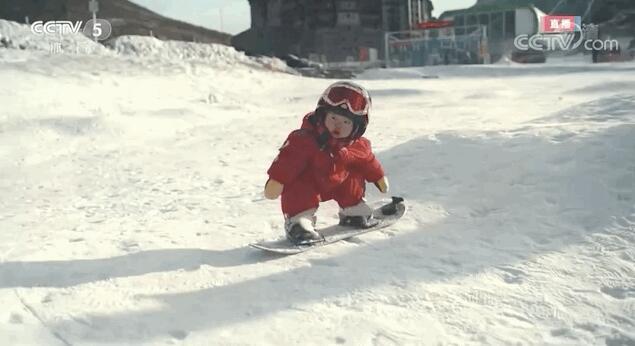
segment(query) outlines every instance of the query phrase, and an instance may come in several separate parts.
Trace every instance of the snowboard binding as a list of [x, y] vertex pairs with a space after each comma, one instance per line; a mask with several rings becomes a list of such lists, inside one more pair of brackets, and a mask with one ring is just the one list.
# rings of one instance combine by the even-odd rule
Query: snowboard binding
[[397, 213], [397, 205], [404, 202], [404, 199], [401, 197], [392, 196], [392, 202], [388, 204], [381, 207], [381, 211], [383, 215], [393, 215]]
[[[345, 226], [352, 227], [362, 229], [366, 229], [374, 227], [381, 221], [372, 215], [368, 216], [344, 216], [340, 215], [340, 219], [339, 226]], [[404, 199], [400, 197], [392, 197], [392, 201], [380, 208], [382, 215], [387, 216], [393, 215], [397, 213], [397, 204], [404, 202]]]
[[314, 231], [310, 231], [306, 229], [299, 223], [293, 225], [286, 233], [287, 239], [292, 243], [296, 245], [308, 245], [324, 241], [324, 238], [318, 233]]

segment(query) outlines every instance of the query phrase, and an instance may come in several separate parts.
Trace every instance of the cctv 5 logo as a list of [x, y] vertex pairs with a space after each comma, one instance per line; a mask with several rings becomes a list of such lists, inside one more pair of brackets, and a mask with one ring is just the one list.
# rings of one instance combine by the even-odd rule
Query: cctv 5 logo
[[81, 28], [83, 23], [82, 21], [70, 22], [72, 21], [46, 21], [48, 22], [38, 21], [34, 22], [31, 26], [31, 31], [35, 34], [43, 35], [46, 34], [66, 34], [83, 32], [87, 36], [99, 40], [105, 40], [112, 34], [112, 27], [110, 22], [104, 19], [100, 19], [92, 20], [92, 19], [87, 22], [83, 29]]
[[31, 29], [33, 33], [38, 34], [53, 34], [58, 33], [62, 34], [73, 33], [79, 33], [81, 29], [83, 22], [79, 21], [74, 23], [70, 21], [50, 21], [46, 22], [40, 21], [36, 21], [31, 25]]

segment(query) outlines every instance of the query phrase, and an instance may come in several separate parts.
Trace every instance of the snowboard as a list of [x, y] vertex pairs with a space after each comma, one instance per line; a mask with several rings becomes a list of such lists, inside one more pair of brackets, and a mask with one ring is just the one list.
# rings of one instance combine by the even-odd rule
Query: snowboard
[[297, 245], [292, 243], [286, 238], [265, 241], [249, 244], [251, 247], [270, 252], [289, 255], [296, 254], [327, 245], [356, 236], [366, 233], [380, 230], [392, 225], [396, 222], [405, 214], [406, 210], [404, 199], [400, 197], [393, 197], [391, 202], [384, 204], [379, 204], [374, 210], [373, 215], [379, 222], [375, 225], [369, 228], [356, 228], [348, 226], [334, 225], [316, 230], [323, 236], [323, 240], [307, 244]]

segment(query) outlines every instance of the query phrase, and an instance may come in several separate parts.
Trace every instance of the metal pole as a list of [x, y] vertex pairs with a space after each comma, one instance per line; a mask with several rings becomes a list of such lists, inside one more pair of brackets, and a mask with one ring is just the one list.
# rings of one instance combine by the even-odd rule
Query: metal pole
[[89, 0], [88, 3], [89, 11], [92, 12], [92, 36], [94, 41], [97, 42], [99, 37], [95, 36], [95, 34], [97, 25], [97, 21], [96, 14], [98, 10], [98, 4], [97, 0]]
[[390, 33], [388, 32], [386, 32], [384, 36], [385, 42], [385, 51], [384, 56], [386, 68], [390, 68], [390, 64], [389, 47], [389, 37]]
[[426, 0], [422, 0], [423, 2], [423, 12], [422, 17], [423, 15], [423, 20], [426, 21], [430, 20], [430, 18], [428, 16], [428, 9], [427, 4], [428, 6], [428, 1]]
[[412, 28], [412, 5], [411, 0], [407, 0], [408, 4], [408, 30], [411, 30]]
[[[96, 17], [96, 12], [94, 12], [92, 13], [93, 25], [93, 32], [94, 32], [96, 24], [97, 24]], [[98, 40], [98, 38], [97, 37], [93, 35], [94, 41], [97, 42]]]

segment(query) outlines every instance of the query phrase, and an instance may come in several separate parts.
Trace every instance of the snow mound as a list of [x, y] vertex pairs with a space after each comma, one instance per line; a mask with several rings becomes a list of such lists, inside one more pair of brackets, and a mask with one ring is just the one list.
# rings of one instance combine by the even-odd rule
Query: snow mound
[[502, 56], [501, 57], [501, 58], [493, 64], [496, 65], [515, 65], [519, 63], [514, 62], [511, 57], [511, 54], [506, 54]]
[[76, 34], [72, 33], [60, 35], [61, 34], [36, 34], [31, 31], [31, 27], [28, 25], [6, 20], [0, 19], [0, 48], [9, 48], [14, 49], [44, 51], [52, 53], [62, 53], [89, 54], [93, 53], [104, 54], [108, 54], [108, 50], [100, 44], [96, 43], [82, 34]]
[[217, 66], [232, 66], [238, 64], [248, 65], [248, 66], [289, 73], [293, 71], [280, 59], [263, 57], [253, 58], [228, 46], [217, 44], [198, 43], [179, 41], [163, 41], [153, 37], [129, 35], [131, 36], [121, 36], [113, 40], [108, 44], [116, 53], [126, 56], [131, 56], [170, 61], [178, 61], [201, 62], [210, 63]]

